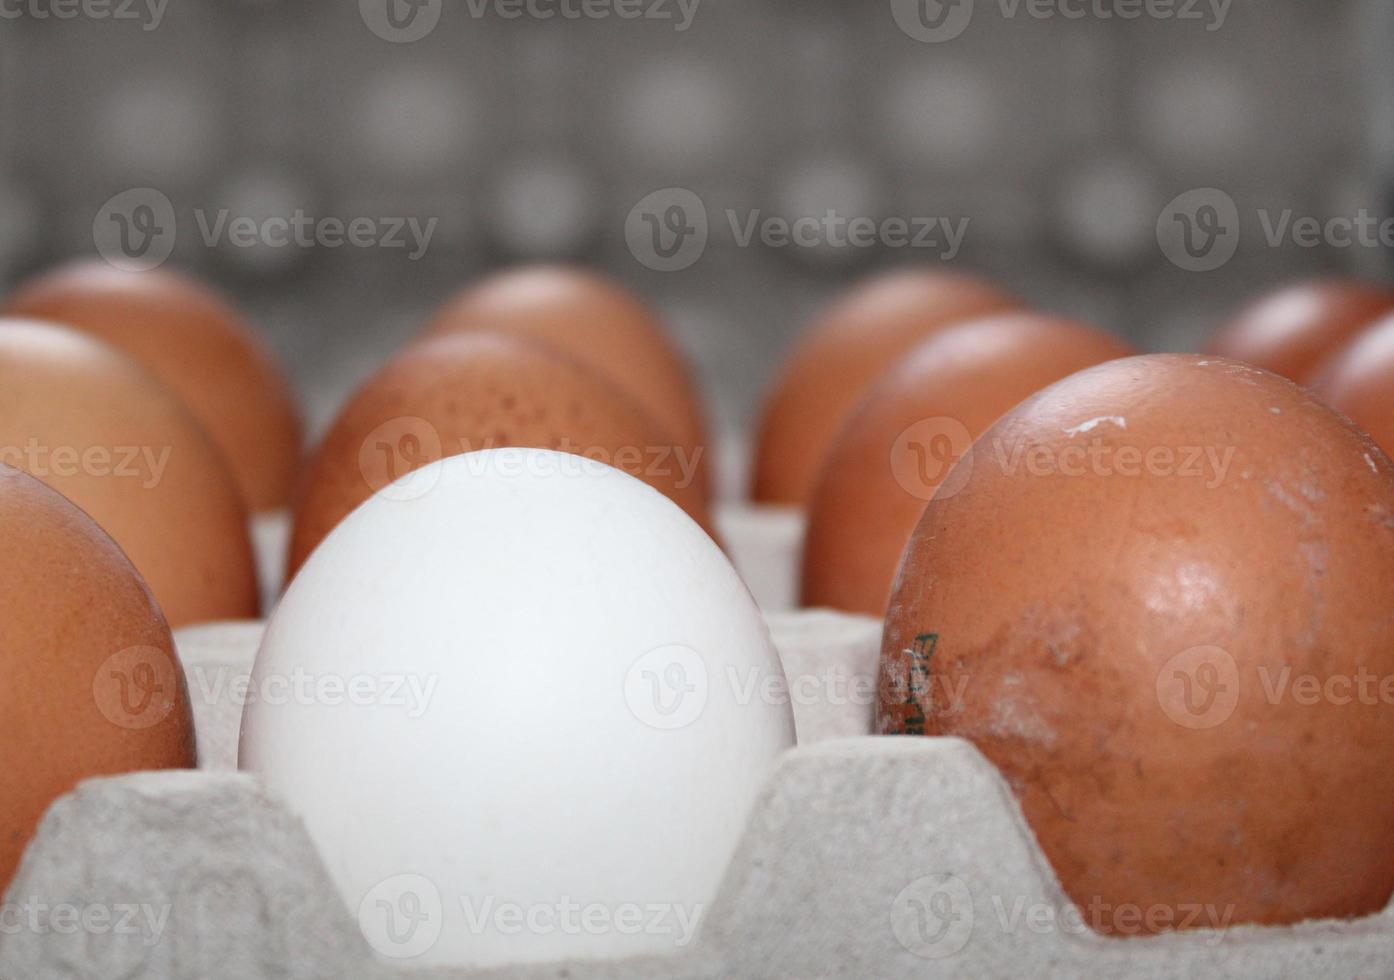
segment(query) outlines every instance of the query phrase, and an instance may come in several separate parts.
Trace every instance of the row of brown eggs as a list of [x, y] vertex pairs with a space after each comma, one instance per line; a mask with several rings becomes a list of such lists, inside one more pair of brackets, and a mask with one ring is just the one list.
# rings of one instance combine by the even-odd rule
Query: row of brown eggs
[[[1114, 334], [1041, 313], [1008, 308], [1012, 302], [977, 279], [935, 272], [900, 272], [867, 282], [834, 307], [804, 338], [767, 402], [757, 452], [754, 493], [761, 502], [806, 506], [810, 522], [802, 566], [801, 603], [883, 615], [902, 552], [924, 507], [973, 443], [995, 420], [1033, 393], [1088, 366], [1134, 353]], [[1309, 385], [1326, 403], [1352, 418], [1388, 450], [1394, 450], [1394, 316], [1394, 292], [1360, 282], [1320, 281], [1287, 287], [1252, 304], [1216, 333], [1210, 353], [1247, 362]]]
[[755, 491], [765, 501], [806, 505], [810, 518], [802, 572], [803, 601], [886, 616], [878, 706], [881, 733], [957, 735], [971, 740], [1007, 778], [1063, 886], [1093, 927], [1105, 932], [1140, 931], [1120, 909], [1151, 910], [1173, 924], [1187, 907], [1215, 907], [1235, 922], [1277, 923], [1378, 912], [1394, 891], [1394, 696], [1394, 467], [1378, 444], [1394, 449], [1394, 293], [1353, 281], [1300, 284], [1261, 299], [1216, 334], [1212, 354], [1132, 356], [1121, 340], [1084, 325], [1018, 309], [977, 280], [928, 272], [896, 274], [862, 285], [805, 338], [771, 397], [762, 426]]

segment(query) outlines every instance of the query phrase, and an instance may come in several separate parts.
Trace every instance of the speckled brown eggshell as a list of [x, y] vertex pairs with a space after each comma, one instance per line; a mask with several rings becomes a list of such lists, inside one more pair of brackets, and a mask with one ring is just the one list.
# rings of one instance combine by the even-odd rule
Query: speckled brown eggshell
[[1082, 324], [1041, 314], [1019, 313], [969, 321], [936, 334], [916, 347], [875, 383], [830, 448], [809, 508], [809, 525], [802, 566], [802, 604], [825, 607], [883, 616], [902, 552], [927, 502], [944, 483], [953, 462], [967, 452], [973, 440], [1014, 405], [1042, 388], [1088, 366], [1134, 353], [1121, 339]]
[[1394, 315], [1380, 320], [1335, 353], [1314, 372], [1311, 383], [1312, 390], [1331, 407], [1344, 414], [1371, 435], [1387, 454], [1394, 453]]
[[[892, 598], [884, 637], [878, 718], [881, 732], [956, 735], [972, 741], [1005, 776], [1065, 890], [1092, 927], [1117, 935], [1216, 923], [1204, 915], [1186, 921], [1186, 910], [1208, 904], [1228, 923], [1291, 923], [1308, 918], [1361, 916], [1383, 909], [1394, 887], [1394, 702], [1305, 696], [1306, 680], [1394, 676], [1394, 478], [1389, 460], [1366, 436], [1294, 383], [1238, 362], [1195, 355], [1155, 355], [1117, 360], [1079, 372], [1027, 400], [994, 425], [978, 443], [1000, 445], [1011, 465], [975, 450], [971, 475], [957, 494], [931, 502], [913, 535]], [[1154, 913], [1139, 923], [1130, 908]]]
[[615, 465], [667, 495], [705, 528], [710, 528], [705, 491], [685, 450], [622, 391], [575, 360], [547, 346], [506, 335], [469, 331], [416, 344], [404, 351], [354, 394], [311, 459], [297, 504], [289, 560], [292, 576], [323, 538], [355, 508], [391, 482], [435, 460], [475, 450], [510, 446], [561, 450]]
[[[429, 336], [473, 330], [515, 334], [560, 349], [625, 392], [657, 423], [691, 452], [709, 445], [701, 399], [684, 358], [667, 333], [659, 316], [630, 292], [609, 279], [588, 270], [564, 266], [522, 266], [495, 274], [461, 291], [444, 304], [427, 330]], [[703, 481], [709, 479], [703, 465]]]
[[194, 767], [196, 760], [191, 708], [169, 628], [139, 574], [114, 542], [81, 510], [33, 478], [0, 463], [0, 540], [4, 540], [5, 560], [0, 565], [0, 742], [5, 748], [4, 792], [0, 796], [0, 894], [8, 885], [48, 805], [84, 779], [136, 771]]
[[833, 305], [800, 339], [765, 403], [757, 440], [752, 495], [755, 500], [769, 504], [801, 506], [807, 503], [829, 447], [868, 388], [895, 361], [933, 333], [959, 321], [1020, 308], [1019, 302], [985, 281], [965, 274], [906, 268], [865, 281]]
[[137, 271], [119, 269], [99, 260], [63, 265], [23, 285], [8, 301], [8, 315], [60, 322], [105, 341], [127, 353], [183, 398], [229, 461], [250, 510], [268, 510], [288, 504], [300, 460], [301, 432], [299, 417], [288, 382], [244, 318], [207, 285], [168, 269]]
[[1354, 280], [1318, 280], [1291, 285], [1264, 296], [1247, 306], [1213, 338], [1208, 351], [1219, 356], [1240, 360], [1306, 384], [1322, 360], [1378, 318], [1394, 310], [1394, 291]]
[[82, 508], [116, 541], [145, 579], [173, 627], [214, 620], [256, 618], [259, 604], [246, 509], [225, 459], [177, 395], [116, 349], [64, 326], [8, 319], [0, 321], [0, 460], [29, 472]]

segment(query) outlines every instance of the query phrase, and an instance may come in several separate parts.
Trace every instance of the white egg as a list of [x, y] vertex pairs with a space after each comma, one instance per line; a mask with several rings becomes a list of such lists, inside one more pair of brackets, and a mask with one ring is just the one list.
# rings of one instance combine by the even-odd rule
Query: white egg
[[781, 667], [755, 603], [722, 552], [676, 505], [638, 480], [602, 464], [551, 451], [502, 449], [447, 458], [393, 483], [351, 515], [321, 545], [285, 593], [257, 657], [243, 723], [239, 760], [302, 817], [343, 897], [376, 952], [417, 965], [487, 966], [573, 957], [611, 957], [677, 951], [690, 942], [777, 754], [794, 743], [793, 721]]

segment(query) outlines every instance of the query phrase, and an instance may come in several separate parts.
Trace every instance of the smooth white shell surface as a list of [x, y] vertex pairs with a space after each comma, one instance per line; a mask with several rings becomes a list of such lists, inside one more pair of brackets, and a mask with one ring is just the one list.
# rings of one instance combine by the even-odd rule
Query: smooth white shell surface
[[661, 494], [616, 469], [551, 451], [502, 449], [448, 458], [402, 478], [353, 512], [322, 544], [286, 591], [257, 656], [243, 721], [239, 760], [304, 819], [344, 899], [376, 952], [409, 965], [490, 965], [575, 957], [615, 957], [684, 947], [722, 875], [753, 802], [778, 754], [794, 742], [793, 720], [779, 662], [754, 601], [723, 554], [701, 529]]

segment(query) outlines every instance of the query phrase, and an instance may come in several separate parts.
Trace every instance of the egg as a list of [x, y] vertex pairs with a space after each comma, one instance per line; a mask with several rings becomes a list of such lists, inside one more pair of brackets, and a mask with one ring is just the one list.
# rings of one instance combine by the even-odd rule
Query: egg
[[[667, 497], [611, 466], [552, 451], [511, 448], [451, 457], [426, 466], [427, 493], [401, 495], [395, 483], [354, 511], [309, 559], [275, 611], [256, 659], [241, 733], [240, 762], [302, 817], [343, 899], [378, 954], [426, 965], [489, 966], [558, 959], [672, 952], [684, 946], [716, 890], [752, 805], [776, 758], [795, 738], [787, 688], [761, 615], [735, 571], [710, 538]], [[397, 908], [417, 910], [422, 929], [406, 931], [390, 915]], [[303, 696], [280, 696], [287, 678], [302, 678]], [[508, 924], [517, 914], [542, 925], [519, 931]]]
[[134, 771], [193, 767], [196, 761], [189, 700], [168, 627], [145, 583], [115, 543], [81, 510], [32, 477], [0, 463], [0, 537], [5, 543], [5, 560], [0, 563], [0, 667], [6, 680], [0, 687], [0, 740], [6, 748], [4, 805], [0, 807], [0, 894], [5, 891], [48, 805], [85, 779]]
[[1297, 283], [1270, 293], [1246, 307], [1214, 336], [1208, 351], [1219, 356], [1241, 360], [1305, 384], [1320, 361], [1382, 315], [1394, 311], [1394, 291], [1360, 281], [1331, 279]]
[[905, 269], [885, 274], [862, 283], [834, 305], [802, 336], [766, 402], [758, 432], [752, 491], [755, 500], [772, 505], [806, 506], [828, 449], [866, 389], [900, 357], [930, 335], [958, 321], [1020, 308], [1019, 302], [983, 280], [963, 274], [924, 269]]
[[901, 554], [927, 502], [939, 491], [953, 493], [957, 488], [944, 482], [954, 463], [968, 452], [973, 440], [1005, 412], [1036, 391], [1082, 368], [1134, 353], [1125, 343], [1109, 334], [1066, 319], [1021, 312], [971, 321], [938, 332], [908, 353], [876, 383], [831, 445], [812, 499], [802, 565], [802, 603], [809, 605], [884, 616]]
[[87, 335], [55, 325], [4, 318], [0, 323], [0, 460], [32, 474], [88, 513], [119, 545], [149, 585], [170, 623], [177, 627], [205, 620], [256, 618], [259, 602], [247, 516], [235, 481], [221, 454], [181, 400], [128, 357]]
[[1325, 361], [1312, 376], [1311, 388], [1322, 400], [1351, 419], [1367, 432], [1386, 453], [1394, 453], [1394, 315], [1378, 321]]
[[1067, 894], [1093, 929], [1116, 935], [1160, 931], [1208, 921], [1185, 912], [1208, 905], [1234, 923], [1285, 924], [1310, 918], [1359, 916], [1383, 909], [1394, 887], [1394, 698], [1394, 470], [1368, 438], [1297, 385], [1239, 362], [1194, 355], [1154, 355], [1113, 361], [1069, 376], [1014, 408], [977, 441], [961, 491], [930, 502], [913, 535], [891, 601], [883, 642], [878, 718], [881, 732], [956, 736], [971, 740], [1004, 775]]
[[709, 443], [701, 400], [683, 357], [668, 336], [658, 315], [630, 292], [604, 277], [578, 267], [544, 265], [519, 267], [494, 274], [456, 294], [443, 305], [427, 330], [430, 335], [482, 329], [515, 334], [559, 348], [603, 377], [632, 397], [645, 411], [691, 453], [702, 452]]
[[292, 575], [324, 537], [358, 505], [399, 477], [446, 456], [484, 449], [517, 446], [561, 450], [615, 465], [669, 495], [704, 527], [710, 527], [705, 491], [696, 470], [700, 462], [679, 445], [621, 391], [579, 363], [553, 349], [513, 337], [473, 331], [415, 344], [389, 363], [349, 400], [307, 467], [304, 489], [297, 499], [289, 562]]
[[258, 511], [283, 507], [289, 500], [300, 458], [301, 425], [288, 382], [243, 317], [207, 285], [171, 270], [132, 271], [94, 260], [63, 265], [24, 284], [8, 301], [9, 316], [56, 321], [97, 337], [128, 353], [182, 398], [228, 459], [249, 508]]

